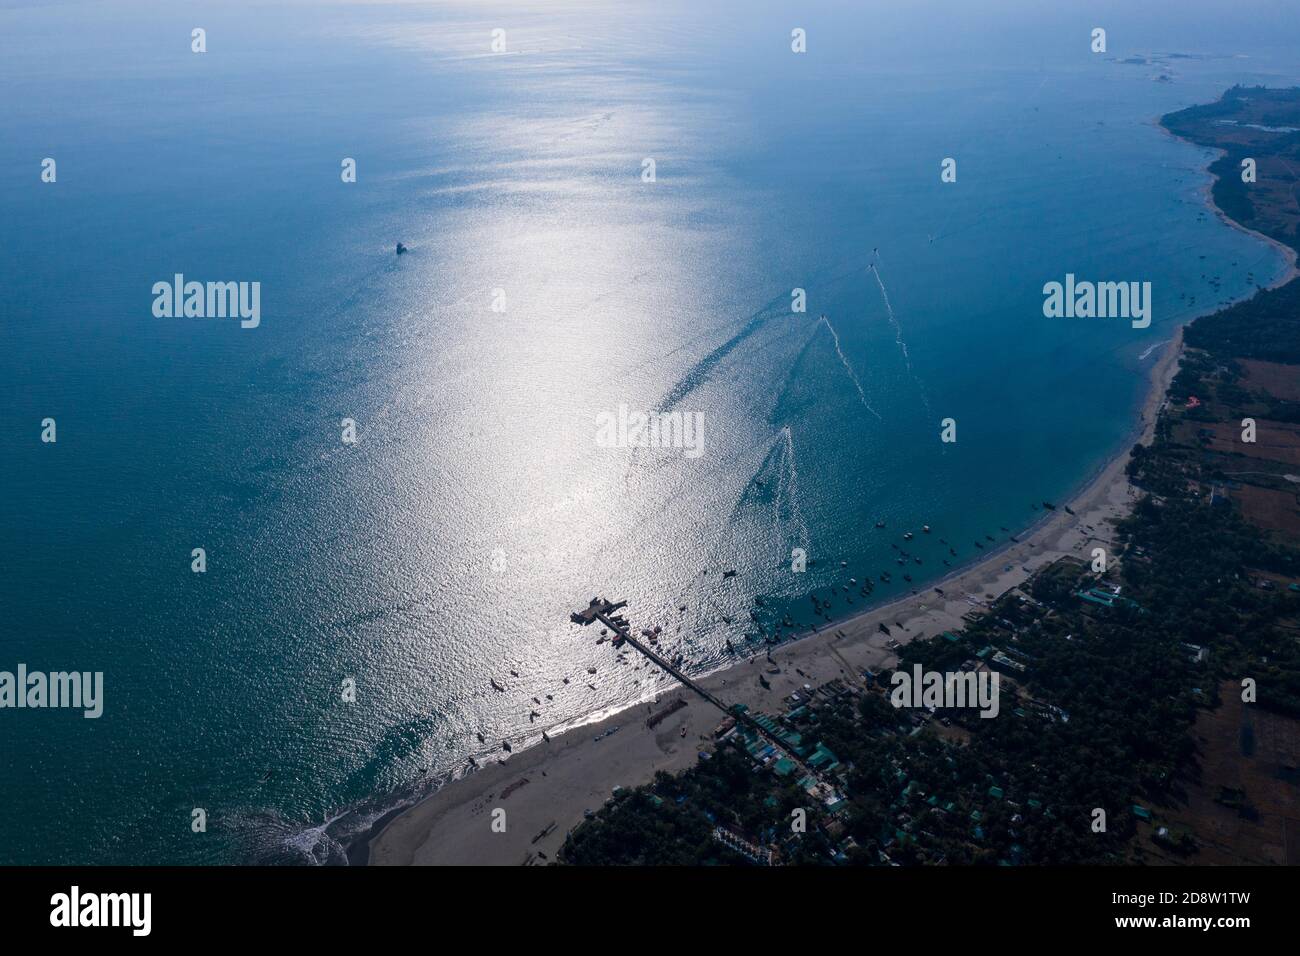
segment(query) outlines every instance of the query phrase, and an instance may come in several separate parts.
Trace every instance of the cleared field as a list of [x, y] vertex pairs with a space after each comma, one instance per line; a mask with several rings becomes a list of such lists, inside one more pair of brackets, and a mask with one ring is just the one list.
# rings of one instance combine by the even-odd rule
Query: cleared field
[[1226, 454], [1240, 453], [1248, 458], [1279, 462], [1287, 465], [1300, 467], [1300, 425], [1257, 419], [1256, 441], [1252, 444], [1241, 441], [1242, 427], [1237, 423], [1196, 424], [1196, 428], [1203, 428], [1211, 433], [1208, 448]]
[[1300, 366], [1248, 359], [1238, 359], [1245, 372], [1242, 384], [1247, 388], [1265, 392], [1274, 397], [1288, 401], [1300, 401]]
[[1149, 843], [1145, 847], [1148, 856], [1167, 863], [1300, 865], [1300, 776], [1296, 775], [1300, 757], [1300, 720], [1273, 714], [1241, 702], [1239, 684], [1229, 680], [1219, 687], [1223, 703], [1216, 710], [1200, 712], [1193, 730], [1202, 764], [1199, 779], [1187, 783], [1179, 806], [1157, 810], [1157, 821], [1192, 833], [1201, 849], [1188, 858]]
[[1293, 492], [1263, 488], [1251, 485], [1245, 485], [1231, 492], [1231, 497], [1238, 502], [1245, 518], [1253, 524], [1267, 531], [1279, 532], [1291, 539], [1300, 538], [1300, 496]]

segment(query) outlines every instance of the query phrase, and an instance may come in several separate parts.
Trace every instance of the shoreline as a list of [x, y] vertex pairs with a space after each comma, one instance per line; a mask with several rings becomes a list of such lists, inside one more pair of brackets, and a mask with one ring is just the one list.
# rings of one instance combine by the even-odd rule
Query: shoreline
[[[694, 764], [724, 715], [676, 682], [648, 704], [642, 701], [520, 752], [508, 760], [449, 781], [433, 793], [385, 814], [347, 849], [350, 862], [371, 865], [518, 865], [553, 861], [568, 832], [582, 821], [584, 811], [599, 809], [616, 787], [629, 788], [649, 782], [658, 771], [680, 771]], [[1066, 502], [988, 553], [913, 592], [828, 623], [770, 649], [770, 658], [759, 649], [696, 679], [711, 692], [754, 710], [779, 711], [781, 700], [805, 684], [815, 686], [837, 677], [856, 683], [862, 670], [888, 668], [898, 659], [886, 641], [906, 642], [963, 627], [965, 615], [982, 609], [986, 601], [1020, 585], [1041, 568], [1065, 556], [1090, 555], [1091, 545], [1104, 546], [1111, 555], [1113, 522], [1127, 514], [1138, 494], [1125, 472], [1134, 444], [1148, 444], [1183, 353], [1184, 329], [1197, 318], [1220, 311], [1212, 307], [1179, 323], [1148, 372], [1148, 389], [1125, 444], [1087, 476]], [[1204, 202], [1222, 221], [1281, 250], [1288, 267], [1264, 289], [1276, 289], [1300, 276], [1295, 250], [1228, 217], [1213, 201], [1214, 175], [1200, 189]], [[673, 704], [677, 698], [687, 703], [651, 729], [638, 708], [650, 713]], [[506, 832], [492, 832], [493, 809], [505, 810]], [[767, 689], [757, 679], [765, 673], [771, 678]], [[880, 623], [891, 627], [893, 636], [879, 631]], [[1157, 121], [1164, 133], [1181, 139]]]
[[[1232, 218], [1215, 203], [1212, 190], [1219, 178], [1211, 174], [1208, 181], [1200, 187], [1202, 200], [1206, 207], [1213, 212], [1219, 221], [1238, 231], [1263, 241], [1279, 252], [1287, 263], [1286, 271], [1267, 285], [1259, 285], [1258, 289], [1271, 290], [1279, 288], [1300, 277], [1300, 252], [1283, 242], [1256, 230]], [[1166, 127], [1158, 118], [1153, 124], [1167, 136], [1194, 146], [1216, 152], [1217, 156], [1206, 165], [1206, 170], [1217, 161], [1227, 155], [1228, 150], [1218, 147], [1208, 146], [1185, 139]], [[1195, 319], [1184, 322], [1184, 327]]]
[[[408, 807], [387, 813], [365, 837], [367, 865], [503, 865], [550, 861], [570, 829], [582, 821], [584, 810], [600, 808], [615, 787], [631, 788], [650, 781], [657, 771], [677, 771], [693, 765], [724, 715], [676, 682], [650, 704], [641, 702], [518, 753], [510, 759], [456, 779]], [[807, 683], [814, 686], [837, 677], [857, 683], [861, 670], [886, 668], [898, 659], [886, 641], [908, 641], [964, 627], [963, 616], [981, 608], [987, 594], [998, 596], [1062, 556], [1086, 554], [1093, 543], [1110, 548], [1109, 521], [1125, 515], [1136, 494], [1124, 474], [1133, 443], [1150, 441], [1159, 410], [1182, 355], [1181, 325], [1149, 372], [1148, 393], [1125, 447], [1105, 461], [1068, 501], [1073, 517], [1058, 505], [1018, 538], [919, 590], [828, 624], [770, 649], [780, 675], [767, 674], [765, 653], [741, 658], [697, 679], [702, 686], [733, 704], [744, 703], [752, 710], [778, 711], [781, 700]], [[651, 730], [644, 715], [672, 704], [677, 697], [688, 703]], [[491, 832], [492, 809], [506, 810], [506, 833]], [[878, 630], [882, 622], [895, 631], [891, 638]], [[543, 838], [532, 840], [553, 822], [557, 825]], [[757, 677], [765, 673], [771, 688], [762, 688]], [[603, 736], [617, 726], [617, 735]]]

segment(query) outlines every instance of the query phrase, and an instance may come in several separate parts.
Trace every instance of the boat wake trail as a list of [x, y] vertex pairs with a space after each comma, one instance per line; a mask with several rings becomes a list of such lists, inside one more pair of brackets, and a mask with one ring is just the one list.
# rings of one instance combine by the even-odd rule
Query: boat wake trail
[[787, 425], [782, 428], [779, 438], [781, 454], [779, 466], [779, 478], [774, 501], [774, 521], [779, 523], [782, 497], [788, 498], [791, 517], [802, 533], [802, 540], [805, 546], [811, 541], [808, 528], [800, 510], [797, 481], [798, 477], [791, 428]]
[[916, 375], [910, 361], [910, 354], [899, 322], [896, 317], [885, 286], [879, 272], [878, 266], [874, 261], [870, 267], [880, 289], [887, 314], [896, 334], [896, 343], [899, 347], [908, 373], [916, 383], [928, 416], [931, 411], [924, 387], [920, 380]]
[[1162, 340], [1151, 345], [1138, 356], [1138, 360], [1141, 361], [1146, 359], [1157, 349], [1166, 344], [1168, 340]]
[[819, 322], [825, 325], [832, 337], [836, 353], [853, 383], [864, 407], [879, 420], [883, 421], [882, 417], [870, 404], [858, 377], [855, 371], [842, 350], [838, 335], [826, 315], [821, 315]]
[[732, 336], [701, 359], [679, 379], [659, 403], [659, 411], [671, 411], [688, 395], [710, 378], [714, 371], [728, 356], [774, 317], [779, 304], [784, 301], [784, 294], [776, 297], [751, 315], [743, 325]]
[[901, 327], [897, 320], [884, 285], [876, 265], [873, 263], [871, 267], [872, 273], [875, 277], [881, 292], [884, 303], [891, 323], [896, 333], [896, 343], [900, 347], [908, 372], [914, 375], [907, 346], [902, 334]]

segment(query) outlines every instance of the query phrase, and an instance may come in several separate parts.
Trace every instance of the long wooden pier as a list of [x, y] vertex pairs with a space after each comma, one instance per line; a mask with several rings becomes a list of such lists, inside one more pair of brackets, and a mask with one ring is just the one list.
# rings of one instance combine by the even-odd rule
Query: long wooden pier
[[810, 768], [782, 741], [743, 710], [729, 708], [726, 704], [671, 663], [632, 635], [628, 624], [618, 619], [617, 612], [628, 605], [626, 601], [611, 602], [603, 598], [593, 598], [586, 609], [571, 613], [571, 620], [575, 623], [586, 626], [598, 620], [616, 635], [614, 644], [627, 643], [649, 660], [724, 713], [759, 734], [779, 748], [806, 772], [819, 776]]

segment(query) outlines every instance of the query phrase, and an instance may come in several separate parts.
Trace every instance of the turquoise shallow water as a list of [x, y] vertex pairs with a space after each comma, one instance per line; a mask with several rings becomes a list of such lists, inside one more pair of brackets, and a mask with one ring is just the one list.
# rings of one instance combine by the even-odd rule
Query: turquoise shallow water
[[[815, 7], [792, 23], [782, 4], [683, 6], [291, 4], [279, 7], [67, 4], [0, 8], [0, 200], [4, 502], [0, 514], [0, 668], [104, 670], [105, 715], [2, 710], [0, 862], [191, 862], [338, 859], [337, 841], [313, 828], [364, 801], [361, 823], [411, 782], [464, 766], [465, 758], [654, 693], [646, 672], [610, 668], [607, 650], [567, 621], [596, 592], [630, 600], [636, 625], [659, 624], [694, 668], [715, 667], [748, 630], [751, 596], [766, 595], [765, 629], [812, 588], [891, 569], [896, 581], [874, 597], [905, 593], [879, 518], [894, 531], [928, 522], [969, 560], [976, 538], [1032, 522], [1037, 501], [1061, 499], [1126, 440], [1149, 366], [1178, 321], [1271, 279], [1283, 264], [1265, 244], [1219, 224], [1200, 204], [1208, 154], [1161, 133], [1155, 118], [1241, 82], [1295, 83], [1295, 37], [1202, 14], [1110, 9], [1111, 58], [1087, 53], [1089, 22], [1016, 4], [976, 15], [957, 5]], [[1065, 276], [1153, 282], [1153, 325], [1043, 318], [1041, 286]], [[195, 279], [260, 281], [262, 325], [153, 317], [151, 285], [178, 272]], [[596, 447], [594, 417], [623, 405], [703, 416], [703, 455]], [[915, 584], [945, 572], [936, 542], [924, 541]], [[1164, 51], [1205, 57], [1123, 66], [1115, 57]], [[789, 52], [791, 26], [808, 29], [809, 53]], [[190, 833], [191, 808], [208, 809], [209, 833]], [[957, 419], [958, 442], [939, 443], [939, 419]], [[340, 183], [341, 158], [357, 158], [359, 182]], [[958, 182], [940, 183], [939, 161], [958, 158]], [[44, 156], [58, 159], [58, 183], [38, 181]], [[795, 546], [814, 562], [803, 576], [788, 570]], [[190, 573], [191, 548], [208, 550], [207, 574]], [[188, 50], [195, 25], [208, 29], [208, 53]], [[342, 418], [359, 423], [356, 446], [339, 442]], [[808, 313], [790, 314], [793, 287], [807, 289]], [[490, 56], [491, 29], [506, 29], [507, 53]], [[58, 443], [38, 441], [44, 417], [58, 420]], [[640, 181], [644, 158], [656, 159], [656, 183]], [[344, 679], [357, 681], [356, 703], [339, 700]]]

